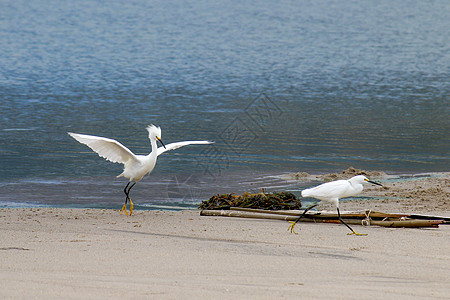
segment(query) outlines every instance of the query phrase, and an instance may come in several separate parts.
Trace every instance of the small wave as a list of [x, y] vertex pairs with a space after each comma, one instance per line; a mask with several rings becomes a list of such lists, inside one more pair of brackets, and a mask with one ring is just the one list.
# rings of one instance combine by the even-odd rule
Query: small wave
[[2, 129], [2, 131], [33, 131], [38, 129], [36, 128], [6, 128]]
[[28, 179], [24, 180], [21, 180], [22, 183], [40, 184], [51, 185], [58, 185], [66, 183], [65, 181], [57, 180], [58, 179], [53, 180], [49, 179]]
[[40, 204], [34, 203], [16, 202], [5, 201], [1, 201], [0, 204], [0, 208], [39, 208], [52, 207], [49, 205]]
[[196, 206], [185, 206], [167, 205], [149, 204], [142, 204], [140, 205], [135, 205], [135, 209], [136, 207], [137, 206], [142, 208], [146, 208], [154, 210], [159, 210], [157, 209], [166, 210], [189, 210], [196, 209]]

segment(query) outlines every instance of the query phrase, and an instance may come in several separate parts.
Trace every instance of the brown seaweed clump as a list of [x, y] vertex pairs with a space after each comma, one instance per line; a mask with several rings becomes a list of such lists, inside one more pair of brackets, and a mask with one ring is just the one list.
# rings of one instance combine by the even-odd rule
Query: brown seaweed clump
[[234, 195], [234, 193], [218, 195], [213, 196], [208, 200], [203, 201], [198, 208], [204, 210], [230, 209], [230, 207], [236, 207], [249, 208], [273, 210], [297, 210], [301, 208], [301, 201], [293, 194], [288, 192], [270, 193], [266, 193], [263, 191], [260, 193], [251, 194], [247, 192], [241, 195]]

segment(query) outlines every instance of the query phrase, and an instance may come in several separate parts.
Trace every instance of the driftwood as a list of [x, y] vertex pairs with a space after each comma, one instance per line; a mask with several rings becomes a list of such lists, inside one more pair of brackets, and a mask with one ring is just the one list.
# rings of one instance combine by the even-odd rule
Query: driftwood
[[[411, 218], [411, 215], [405, 214], [397, 214], [377, 212], [367, 211], [362, 212], [342, 212], [341, 216], [346, 223], [354, 225], [363, 225], [370, 226], [372, 225], [388, 227], [437, 227], [441, 224], [445, 224], [445, 220], [438, 217], [418, 215], [414, 215], [422, 218]], [[200, 214], [203, 216], [222, 216], [248, 218], [267, 219], [291, 221], [295, 221], [304, 211], [274, 211], [233, 207], [229, 210], [202, 210]], [[334, 223], [339, 223], [338, 214], [333, 212], [325, 212], [307, 212], [301, 222]]]
[[[393, 218], [397, 218], [408, 217], [410, 214], [394, 213], [386, 213], [370, 211], [345, 211], [340, 213], [342, 218], [365, 218], [369, 213], [371, 218], [384, 218], [388, 217]], [[251, 212], [252, 213], [260, 213], [277, 214], [295, 216], [300, 216], [304, 212], [303, 210], [289, 211], [284, 211], [280, 210], [276, 211], [271, 210], [255, 209], [235, 207], [231, 207], [230, 210]], [[337, 212], [323, 211], [310, 211], [305, 214], [305, 217], [326, 218], [338, 218]]]
[[284, 220], [289, 221], [294, 220], [298, 217], [289, 216], [285, 215], [274, 214], [266, 213], [268, 214], [260, 213], [255, 213], [239, 211], [229, 210], [202, 210], [200, 213], [201, 216], [216, 216], [237, 217], [246, 218], [267, 219], [280, 220]]

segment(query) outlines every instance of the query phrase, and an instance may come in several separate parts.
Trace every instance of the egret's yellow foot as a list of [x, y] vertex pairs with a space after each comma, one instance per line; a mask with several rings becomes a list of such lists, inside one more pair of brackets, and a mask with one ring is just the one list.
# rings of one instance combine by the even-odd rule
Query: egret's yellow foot
[[350, 233], [347, 234], [350, 235], [365, 236], [369, 235], [368, 234], [364, 234], [358, 233], [354, 231]]
[[296, 222], [292, 221], [290, 221], [288, 222], [292, 224], [288, 227], [288, 231], [289, 230], [295, 234], [297, 234], [295, 231], [294, 226], [295, 228]]
[[132, 200], [131, 202], [131, 198], [129, 199], [130, 203], [130, 214], [129, 214], [131, 217], [133, 210], [133, 205], [134, 207]]
[[120, 213], [121, 215], [124, 211], [127, 216], [128, 214], [128, 213], [126, 209], [126, 205], [125, 203], [120, 211]]

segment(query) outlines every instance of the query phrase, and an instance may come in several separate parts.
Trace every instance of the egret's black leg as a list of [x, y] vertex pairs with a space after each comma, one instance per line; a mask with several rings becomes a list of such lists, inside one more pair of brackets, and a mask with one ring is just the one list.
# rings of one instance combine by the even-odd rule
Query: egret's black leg
[[128, 189], [127, 193], [126, 194], [128, 199], [130, 203], [130, 215], [132, 215], [133, 210], [133, 206], [134, 206], [132, 201], [129, 195], [131, 189], [136, 183], [135, 181]]
[[337, 208], [338, 216], [340, 222], [346, 226], [353, 232], [349, 233], [349, 235], [355, 234], [356, 235], [368, 235], [366, 234], [362, 234], [358, 233], [351, 228], [341, 217], [340, 213], [339, 208]]
[[302, 217], [304, 217], [305, 214], [311, 209], [317, 206], [319, 204], [315, 204], [305, 209], [305, 211], [301, 214], [297, 220], [293, 222], [292, 221], [289, 223], [293, 223], [289, 226], [288, 230], [292, 231], [290, 232], [292, 233], [293, 231], [296, 235], [297, 234], [294, 229], [295, 226], [297, 222], [299, 222]]
[[353, 232], [355, 231], [341, 218], [339, 207], [338, 209], [337, 207], [338, 217], [341, 223], [345, 225], [347, 227]]
[[132, 205], [131, 198], [129, 196], [129, 192], [131, 188], [132, 187], [134, 186], [136, 182], [134, 182], [129, 188], [129, 186], [131, 182], [130, 180], [125, 187], [124, 190], [124, 192], [126, 196], [125, 202], [122, 208], [120, 213], [122, 214], [123, 211], [125, 211], [125, 214], [128, 215], [128, 213], [126, 209], [126, 206], [128, 202], [129, 199], [130, 201], [131, 206], [130, 210], [130, 214], [131, 214], [132, 210], [133, 203]]
[[[128, 189], [129, 190], [125, 193], [128, 195], [129, 198], [129, 193], [131, 189], [136, 183], [135, 181]], [[129, 183], [131, 183], [130, 181], [127, 185], [128, 187]]]
[[124, 192], [126, 196], [125, 202], [125, 206], [127, 204], [128, 198], [129, 197], [127, 189], [129, 185], [131, 182], [128, 182], [124, 189]]

